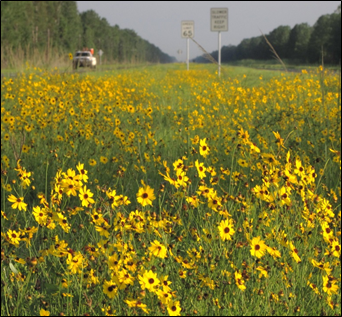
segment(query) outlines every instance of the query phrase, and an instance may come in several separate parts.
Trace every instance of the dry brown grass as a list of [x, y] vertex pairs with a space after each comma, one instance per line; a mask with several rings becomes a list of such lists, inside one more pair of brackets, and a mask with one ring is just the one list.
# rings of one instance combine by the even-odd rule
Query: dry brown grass
[[274, 48], [267, 38], [260, 29], [259, 30], [263, 36], [266, 42], [269, 46], [271, 50], [274, 55], [274, 56], [281, 64], [284, 68], [284, 70], [287, 72], [288, 71], [286, 67], [286, 66], [282, 60], [279, 56]]
[[217, 65], [218, 65], [218, 63], [211, 55], [211, 54], [206, 51], [197, 41], [192, 38], [190, 38], [201, 50], [204, 54], [203, 57], [210, 61], [211, 62]]
[[29, 64], [29, 66], [42, 68], [67, 67], [71, 65], [68, 54], [61, 52], [56, 49], [50, 49], [49, 52], [43, 52], [35, 48], [29, 47], [23, 48], [20, 46], [14, 50], [10, 47], [1, 47], [1, 61], [2, 69], [12, 69], [18, 71], [23, 71]]

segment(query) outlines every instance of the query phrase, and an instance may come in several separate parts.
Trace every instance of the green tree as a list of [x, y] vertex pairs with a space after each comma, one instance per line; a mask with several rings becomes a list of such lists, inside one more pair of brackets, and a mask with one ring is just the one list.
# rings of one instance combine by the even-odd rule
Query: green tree
[[119, 51], [120, 33], [120, 29], [118, 25], [114, 25], [116, 26], [112, 26], [109, 34], [108, 41], [108, 47], [110, 56], [113, 61], [119, 61]]
[[321, 63], [322, 59], [322, 51], [323, 53], [323, 57], [325, 61], [329, 63], [331, 60], [331, 53], [327, 50], [331, 42], [332, 34], [332, 23], [331, 15], [327, 14], [320, 17], [314, 25], [313, 29], [308, 46], [308, 56], [309, 62], [314, 63]]
[[107, 61], [123, 61], [134, 62], [147, 60], [153, 62], [160, 61], [171, 62], [172, 58], [150, 43], [137, 35], [135, 31], [127, 29], [121, 30], [118, 25], [110, 26], [107, 20], [100, 17], [93, 9], [78, 14], [76, 1], [1, 1], [1, 61], [6, 63], [9, 55], [13, 57], [18, 52], [25, 52], [24, 57], [40, 55], [50, 58], [53, 50], [65, 53], [86, 47], [95, 49], [95, 53], [101, 48]]
[[331, 16], [332, 21], [331, 22], [332, 32], [330, 42], [328, 45], [328, 50], [331, 52], [332, 56], [332, 62], [338, 64], [336, 63], [340, 63], [341, 59], [341, 4], [337, 9]]
[[[290, 26], [279, 26], [268, 34], [267, 37], [268, 41], [270, 42], [277, 53], [282, 59], [284, 58], [288, 58], [289, 56], [288, 43], [291, 30]], [[270, 52], [269, 58], [273, 57], [273, 53]]]
[[230, 61], [235, 61], [237, 58], [237, 47], [233, 45], [229, 45], [227, 46], [223, 46], [221, 50], [221, 60], [223, 63], [232, 62]]
[[82, 12], [80, 15], [83, 33], [82, 31], [82, 40], [81, 44], [82, 48], [88, 47], [87, 48], [95, 47], [95, 33], [100, 24], [101, 17], [93, 10], [87, 10], [89, 11]]
[[237, 55], [239, 60], [251, 58], [250, 56], [250, 52], [249, 51], [251, 39], [243, 39], [237, 47]]
[[288, 44], [289, 56], [289, 58], [296, 60], [299, 62], [306, 62], [307, 60], [307, 56], [308, 46], [312, 29], [307, 23], [303, 23], [301, 24], [296, 24], [292, 29], [290, 33]]
[[264, 40], [262, 36], [257, 36], [259, 37], [255, 37], [248, 39], [244, 39], [236, 48], [236, 59], [267, 59], [268, 52], [269, 48], [268, 47], [264, 45]]
[[1, 47], [7, 47], [13, 49], [17, 49], [18, 47], [25, 48], [32, 43], [32, 28], [33, 24], [32, 22], [33, 6], [31, 1], [1, 1]]
[[264, 38], [261, 36], [257, 36], [259, 37], [255, 37], [251, 38], [250, 44], [249, 51], [250, 56], [247, 58], [254, 59], [265, 59], [265, 57], [263, 54], [262, 50], [260, 50], [260, 44], [264, 42]]
[[75, 1], [60, 1], [61, 3], [60, 20], [57, 33], [60, 40], [61, 47], [71, 52], [77, 49], [79, 44], [79, 39], [82, 33], [81, 20], [77, 10], [77, 5]]

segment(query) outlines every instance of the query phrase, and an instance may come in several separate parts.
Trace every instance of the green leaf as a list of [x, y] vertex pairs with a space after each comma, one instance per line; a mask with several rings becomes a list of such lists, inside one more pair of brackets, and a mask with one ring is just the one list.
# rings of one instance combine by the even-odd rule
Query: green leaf
[[51, 284], [45, 284], [44, 287], [46, 291], [48, 294], [52, 294], [58, 292], [59, 292], [59, 287], [57, 285]]
[[15, 274], [16, 274], [20, 273], [18, 271], [10, 261], [9, 266], [10, 270]]

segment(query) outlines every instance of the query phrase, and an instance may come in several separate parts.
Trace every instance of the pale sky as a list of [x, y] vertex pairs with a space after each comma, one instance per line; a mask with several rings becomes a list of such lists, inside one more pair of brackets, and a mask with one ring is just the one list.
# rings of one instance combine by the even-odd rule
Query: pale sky
[[[341, 2], [337, 1], [216, 1], [199, 1], [195, 2], [189, 1], [77, 1], [78, 11], [81, 12], [92, 9], [102, 18], [106, 19], [111, 26], [116, 24], [122, 29], [132, 29], [141, 37], [158, 47], [165, 53], [175, 57], [180, 61], [184, 61], [186, 57], [186, 39], [181, 39], [181, 21], [186, 20], [194, 20], [195, 40], [210, 53], [218, 48], [218, 32], [210, 32], [210, 8], [228, 8], [228, 32], [221, 32], [222, 47], [229, 44], [237, 45], [244, 39], [261, 35], [259, 29], [266, 34], [281, 25], [288, 25], [292, 28], [296, 24], [307, 23], [312, 27], [321, 15], [333, 13]], [[202, 55], [202, 51], [190, 40], [190, 59]], [[182, 50], [182, 54], [178, 54], [177, 50]]]

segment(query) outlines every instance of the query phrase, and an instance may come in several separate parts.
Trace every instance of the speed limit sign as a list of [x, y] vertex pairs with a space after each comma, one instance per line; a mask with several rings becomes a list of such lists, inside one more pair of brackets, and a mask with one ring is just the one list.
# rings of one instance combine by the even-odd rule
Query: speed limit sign
[[194, 36], [194, 21], [182, 21], [181, 36], [183, 38], [193, 38]]

